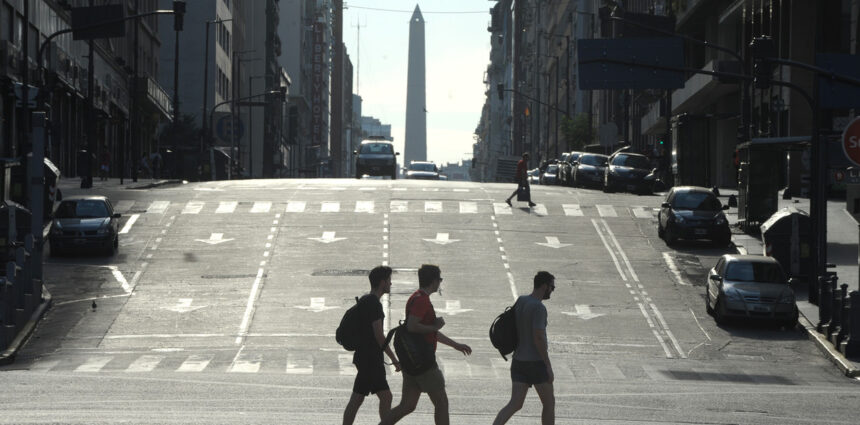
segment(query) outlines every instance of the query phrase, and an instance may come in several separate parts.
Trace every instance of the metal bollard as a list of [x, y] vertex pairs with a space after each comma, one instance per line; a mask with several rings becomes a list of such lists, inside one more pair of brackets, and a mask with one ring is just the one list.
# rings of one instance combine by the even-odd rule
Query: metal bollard
[[850, 298], [849, 305], [851, 306], [849, 315], [850, 317], [850, 323], [848, 336], [842, 342], [838, 348], [846, 357], [853, 358], [860, 357], [860, 292], [856, 291], [852, 291], [850, 294]]
[[830, 300], [832, 296], [830, 282], [837, 277], [826, 274], [823, 276], [819, 277], [819, 286], [820, 290], [819, 303], [819, 322], [816, 327], [816, 328], [819, 333], [827, 335], [832, 317], [832, 303]]
[[842, 307], [841, 319], [841, 328], [838, 334], [837, 334], [834, 346], [838, 349], [844, 340], [846, 340], [850, 334], [851, 324], [851, 304], [848, 292], [848, 284], [842, 284], [841, 287]]
[[844, 333], [845, 331], [844, 326], [847, 316], [844, 311], [847, 301], [847, 284], [842, 284], [836, 292], [834, 299], [833, 313], [835, 325], [831, 327], [830, 342], [836, 347], [838, 347], [841, 340], [840, 335], [844, 338]]
[[828, 340], [832, 342], [831, 337], [835, 335], [838, 332], [841, 325], [841, 304], [840, 293], [836, 281], [832, 281], [831, 290], [831, 321], [826, 335]]
[[823, 285], [822, 283], [826, 278], [826, 273], [824, 276], [812, 277], [808, 279], [808, 302], [814, 305], [819, 305], [819, 297], [820, 289]]
[[29, 263], [30, 255], [23, 247], [19, 247], [16, 251], [16, 264], [21, 270], [17, 278], [14, 282], [16, 287], [17, 301], [17, 308], [26, 309], [26, 294], [31, 293], [32, 281], [31, 277], [32, 269]]

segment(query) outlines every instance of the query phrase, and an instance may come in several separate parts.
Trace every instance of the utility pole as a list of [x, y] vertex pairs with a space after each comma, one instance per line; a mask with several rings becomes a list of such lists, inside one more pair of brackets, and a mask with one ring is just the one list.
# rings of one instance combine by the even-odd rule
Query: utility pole
[[356, 94], [360, 96], [360, 29], [368, 25], [361, 25], [359, 21], [357, 24], [353, 25], [357, 30], [357, 39], [356, 50], [357, 54], [356, 71]]

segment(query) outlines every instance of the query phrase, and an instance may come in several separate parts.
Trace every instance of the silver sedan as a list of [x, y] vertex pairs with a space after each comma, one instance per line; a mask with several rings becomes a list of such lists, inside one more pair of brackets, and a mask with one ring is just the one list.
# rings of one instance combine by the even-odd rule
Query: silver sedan
[[798, 319], [798, 311], [794, 294], [778, 262], [770, 257], [751, 255], [727, 255], [722, 256], [708, 274], [706, 285], [707, 312], [712, 315], [719, 324], [730, 318], [737, 318], [757, 320], [766, 320], [778, 322], [788, 327], [794, 327]]

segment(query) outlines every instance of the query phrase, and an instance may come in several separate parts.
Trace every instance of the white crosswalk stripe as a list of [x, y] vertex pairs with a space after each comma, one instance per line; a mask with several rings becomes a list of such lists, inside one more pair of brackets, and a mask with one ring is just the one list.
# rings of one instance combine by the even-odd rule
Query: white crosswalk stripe
[[618, 216], [616, 211], [613, 206], [609, 205], [596, 205], [598, 212], [601, 217], [616, 217]]
[[374, 213], [374, 201], [357, 201], [355, 207], [355, 213]]
[[510, 206], [505, 203], [493, 203], [494, 213], [496, 215], [512, 215], [512, 210], [511, 206]]
[[534, 213], [539, 216], [547, 216], [548, 214], [546, 206], [543, 204], [538, 204], [533, 207], [533, 209]]
[[164, 214], [170, 203], [169, 201], [153, 201], [149, 206], [146, 211], [147, 213], [158, 214]]
[[464, 201], [459, 203], [460, 207], [460, 213], [463, 214], [473, 214], [477, 213], [477, 203], [475, 202], [466, 202]]
[[636, 206], [638, 207], [632, 207], [631, 209], [633, 213], [633, 215], [637, 218], [643, 218], [648, 219], [652, 218], [651, 210], [641, 206]]
[[286, 212], [293, 213], [300, 213], [304, 211], [306, 207], [306, 202], [304, 201], [290, 201], [287, 205]]
[[566, 216], [575, 216], [580, 217], [584, 215], [579, 204], [563, 204], [563, 209]]
[[252, 207], [251, 211], [249, 212], [254, 213], [268, 213], [270, 210], [272, 206], [272, 202], [255, 202]]
[[205, 205], [205, 202], [195, 201], [190, 201], [186, 203], [186, 204], [181, 213], [182, 214], [199, 214]]
[[218, 207], [215, 212], [217, 214], [227, 214], [232, 213], [237, 209], [238, 202], [233, 201], [231, 202], [220, 202]]
[[261, 356], [245, 355], [233, 362], [227, 372], [234, 373], [255, 373], [259, 371], [261, 366], [262, 360]]
[[353, 354], [339, 354], [338, 356], [339, 374], [342, 375], [352, 376], [356, 375], [357, 371], [354, 366], [352, 362], [353, 358]]
[[443, 206], [441, 201], [425, 201], [425, 212], [428, 213], [439, 213], [443, 212]]
[[75, 372], [98, 372], [113, 359], [113, 357], [107, 356], [96, 356], [87, 358], [81, 365], [74, 369]]
[[308, 354], [289, 353], [287, 358], [286, 373], [291, 374], [297, 374], [308, 375], [313, 374], [314, 369], [313, 366], [313, 358]]
[[395, 213], [404, 213], [408, 212], [408, 201], [402, 200], [393, 200], [390, 204], [390, 212]]
[[214, 356], [208, 355], [191, 355], [175, 370], [178, 372], [200, 372], [204, 370], [209, 364]]
[[321, 212], [324, 213], [335, 213], [340, 211], [340, 202], [322, 202], [321, 207]]
[[155, 369], [159, 364], [165, 357], [161, 355], [143, 355], [130, 364], [125, 371], [128, 372], [149, 372]]

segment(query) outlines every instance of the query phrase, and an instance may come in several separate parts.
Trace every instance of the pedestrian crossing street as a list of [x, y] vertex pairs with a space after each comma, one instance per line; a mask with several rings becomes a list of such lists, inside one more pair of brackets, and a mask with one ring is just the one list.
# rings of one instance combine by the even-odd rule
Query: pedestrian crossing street
[[[218, 202], [190, 201], [186, 203], [174, 203], [167, 201], [140, 202], [133, 200], [120, 200], [114, 204], [115, 212], [125, 214], [137, 213], [154, 214], [164, 214], [171, 210], [186, 215], [248, 213], [252, 214], [273, 213], [299, 214], [304, 213], [348, 213], [371, 214], [377, 213], [472, 214], [494, 214], [498, 216], [512, 215], [520, 212], [523, 207], [516, 204], [512, 207], [503, 202], [477, 201], [400, 200], [393, 200], [389, 202], [363, 201], [294, 201], [278, 202], [264, 201], [252, 202], [224, 201]], [[538, 204], [528, 212], [538, 216], [601, 217], [629, 217], [641, 219], [650, 219], [655, 217], [657, 208], [644, 206], [583, 205], [577, 204]]]
[[[32, 361], [20, 360], [10, 367], [43, 373], [122, 373], [134, 374], [154, 372], [189, 374], [200, 373], [313, 375], [318, 376], [354, 376], [356, 371], [352, 363], [352, 353], [337, 350], [315, 351], [266, 350], [258, 353], [243, 352], [236, 358], [234, 350], [192, 354], [182, 352], [145, 354], [130, 353], [78, 355], [54, 359], [49, 357]], [[792, 371], [782, 367], [763, 364], [747, 364], [742, 367], [728, 367], [724, 364], [721, 369], [709, 362], [693, 360], [648, 363], [634, 360], [576, 360], [569, 363], [557, 358], [553, 363], [557, 380], [688, 381], [706, 381], [760, 384], [778, 384], [797, 385], [830, 382], [835, 378], [817, 366]], [[496, 355], [475, 355], [468, 357], [438, 353], [437, 360], [447, 380], [478, 378], [483, 379], [509, 379], [509, 362]], [[388, 375], [394, 375], [393, 367], [388, 366]]]

